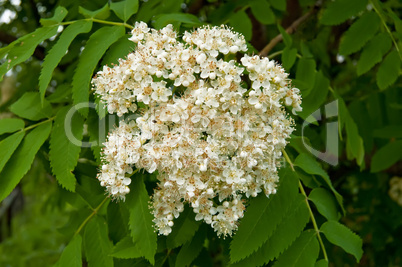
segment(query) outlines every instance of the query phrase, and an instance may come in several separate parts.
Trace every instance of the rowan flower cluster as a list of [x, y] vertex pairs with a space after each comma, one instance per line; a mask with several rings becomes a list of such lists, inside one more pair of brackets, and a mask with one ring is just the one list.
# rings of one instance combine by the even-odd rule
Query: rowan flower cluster
[[216, 27], [206, 26], [186, 33], [179, 39], [171, 24], [160, 30], [150, 29], [144, 22], [135, 24], [130, 40], [138, 44], [136, 49], [114, 67], [104, 66], [93, 80], [94, 91], [106, 105], [109, 112], [120, 116], [124, 114], [138, 114], [135, 119], [120, 122], [120, 126], [109, 134], [103, 153], [104, 163], [97, 178], [113, 198], [124, 199], [129, 190], [130, 178], [133, 168], [145, 170], [150, 173], [158, 172], [158, 186], [154, 191], [151, 202], [155, 226], [160, 234], [169, 235], [175, 220], [184, 209], [187, 202], [196, 214], [196, 220], [202, 220], [212, 226], [219, 236], [231, 235], [237, 228], [239, 219], [243, 217], [247, 198], [254, 197], [263, 192], [268, 196], [275, 193], [282, 150], [293, 130], [292, 123], [284, 107], [289, 105], [293, 112], [301, 110], [301, 99], [299, 90], [291, 87], [288, 75], [281, 66], [266, 58], [244, 55], [238, 63], [234, 54], [248, 50], [243, 36], [224, 26]]

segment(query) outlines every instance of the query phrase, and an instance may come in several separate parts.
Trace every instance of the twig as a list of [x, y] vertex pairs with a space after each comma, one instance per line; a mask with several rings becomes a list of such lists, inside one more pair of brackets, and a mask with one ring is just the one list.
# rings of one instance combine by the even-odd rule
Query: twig
[[[275, 37], [260, 51], [259, 55], [262, 56], [267, 56], [270, 51], [281, 41], [283, 40], [283, 38], [282, 34], [280, 34]], [[286, 30], [286, 31], [288, 34], [292, 34], [302, 22], [304, 22], [308, 17], [314, 13], [315, 13], [315, 8], [314, 8], [307, 13], [293, 22]]]

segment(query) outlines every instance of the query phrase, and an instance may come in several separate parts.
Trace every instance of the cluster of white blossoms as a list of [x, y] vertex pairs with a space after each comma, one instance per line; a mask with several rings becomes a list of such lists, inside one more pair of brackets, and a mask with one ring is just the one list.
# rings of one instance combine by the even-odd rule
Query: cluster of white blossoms
[[266, 58], [244, 55], [238, 62], [234, 54], [248, 50], [243, 36], [224, 26], [218, 27], [206, 26], [183, 34], [181, 41], [171, 24], [160, 30], [150, 29], [144, 22], [135, 24], [130, 40], [137, 43], [136, 49], [114, 67], [104, 66], [93, 80], [94, 91], [106, 105], [109, 112], [119, 115], [135, 113], [137, 118], [120, 122], [120, 126], [109, 134], [103, 153], [103, 165], [97, 178], [113, 198], [123, 199], [129, 193], [130, 175], [134, 169], [143, 169], [150, 173], [157, 172], [158, 186], [154, 191], [151, 202], [155, 226], [160, 234], [168, 235], [172, 229], [174, 218], [178, 218], [187, 202], [195, 213], [195, 219], [209, 223], [219, 236], [231, 235], [237, 228], [239, 219], [243, 217], [246, 198], [255, 197], [262, 191], [268, 196], [276, 192], [281, 154], [293, 129], [293, 122], [284, 108], [289, 105], [293, 112], [301, 110], [301, 99], [299, 90], [291, 87], [288, 75], [281, 66]]

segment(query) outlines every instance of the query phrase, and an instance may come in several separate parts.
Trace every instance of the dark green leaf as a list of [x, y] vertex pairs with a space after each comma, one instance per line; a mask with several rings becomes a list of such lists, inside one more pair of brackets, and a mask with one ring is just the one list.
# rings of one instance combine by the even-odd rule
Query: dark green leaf
[[22, 143], [17, 149], [6, 164], [3, 170], [0, 175], [0, 202], [11, 193], [11, 192], [20, 181], [30, 168], [37, 152], [42, 145], [48, 137], [51, 129], [52, 124], [50, 121], [38, 126], [28, 133], [22, 142]]
[[114, 11], [114, 12], [119, 18], [125, 22], [134, 14], [137, 13], [139, 4], [137, 0], [123, 0], [125, 1], [115, 2], [111, 2], [110, 5], [110, 9]]
[[117, 41], [112, 45], [111, 46], [105, 54], [102, 60], [102, 65], [107, 65], [116, 64], [118, 63], [118, 59], [122, 58], [126, 58], [126, 57], [129, 53], [134, 51], [136, 44], [128, 39], [131, 35], [124, 35]]
[[345, 56], [351, 54], [360, 50], [365, 44], [368, 41], [375, 35], [380, 25], [380, 20], [377, 14], [373, 11], [374, 12], [368, 12], [363, 15], [355, 22], [352, 25], [344, 34], [341, 40], [339, 49], [339, 53]]
[[316, 188], [311, 191], [308, 198], [315, 204], [315, 205], [317, 209], [323, 216], [329, 220], [338, 220], [340, 216], [339, 216], [337, 208], [336, 201], [331, 193], [329, 193], [326, 189], [322, 188]]
[[395, 83], [395, 82], [399, 76], [400, 70], [401, 61], [397, 51], [393, 50], [387, 55], [381, 64], [378, 70], [376, 78], [378, 87], [382, 90], [386, 89], [386, 88]]
[[303, 97], [306, 97], [311, 91], [314, 85], [315, 81], [316, 72], [315, 67], [316, 69], [316, 63], [314, 59], [307, 59], [303, 58], [298, 61], [296, 73], [296, 78], [297, 79], [293, 80], [293, 84], [299, 88], [301, 90]]
[[295, 62], [297, 54], [297, 49], [293, 48], [291, 48], [288, 46], [287, 45], [283, 51], [281, 58], [283, 67], [287, 70], [291, 70], [290, 69], [293, 65]]
[[279, 31], [281, 34], [284, 42], [287, 47], [291, 47], [292, 43], [292, 38], [280, 24], [277, 25]]
[[163, 14], [157, 17], [157, 18], [154, 23], [154, 27], [157, 29], [160, 29], [164, 27], [169, 24], [178, 23], [178, 27], [182, 22], [190, 27], [202, 25], [198, 18], [194, 15], [190, 14], [178, 13], [171, 13], [169, 14]]
[[373, 132], [373, 136], [375, 137], [382, 138], [387, 138], [385, 139], [392, 138], [402, 138], [402, 125], [389, 125], [382, 128], [374, 130]]
[[127, 201], [126, 201], [130, 214], [129, 228], [130, 228], [133, 241], [138, 247], [141, 251], [143, 256], [152, 264], [156, 263], [154, 257], [156, 251], [157, 245], [157, 237], [153, 227], [153, 218], [149, 209], [148, 206], [149, 197], [144, 184], [142, 177], [137, 175], [133, 179], [131, 188], [131, 192], [127, 196]]
[[90, 220], [85, 227], [84, 238], [84, 248], [87, 262], [89, 267], [93, 266], [96, 267], [114, 267], [113, 258], [110, 256], [112, 248], [112, 243], [108, 238], [108, 234], [107, 225], [103, 219], [98, 216], [94, 216]]
[[82, 265], [82, 260], [81, 249], [82, 239], [80, 235], [75, 235], [70, 242], [64, 249], [60, 258], [56, 264], [55, 263], [55, 267], [81, 267]]
[[113, 249], [111, 256], [118, 258], [126, 259], [137, 258], [143, 256], [141, 251], [137, 248], [133, 242], [131, 237], [127, 236], [117, 243]]
[[384, 54], [390, 49], [392, 44], [391, 40], [388, 35], [389, 34], [384, 33], [380, 33], [371, 40], [368, 43], [364, 48], [357, 64], [357, 75], [361, 75], [370, 70], [376, 64], [382, 60]]
[[52, 114], [52, 110], [51, 106], [47, 100], [44, 100], [42, 106], [40, 96], [38, 92], [27, 92], [13, 104], [10, 107], [10, 111], [19, 116], [20, 117], [35, 121], [45, 118], [50, 118]]
[[259, 0], [257, 1], [252, 1], [250, 5], [251, 11], [257, 20], [263, 24], [271, 24], [275, 23], [275, 15], [272, 10], [271, 11], [270, 5], [267, 0]]
[[10, 133], [23, 129], [25, 125], [23, 120], [15, 118], [5, 118], [0, 120], [0, 135], [4, 134], [5, 133]]
[[50, 148], [49, 157], [53, 172], [57, 180], [62, 187], [70, 191], [74, 192], [75, 190], [76, 179], [72, 172], [77, 164], [78, 157], [81, 150], [81, 140], [83, 136], [83, 124], [84, 120], [80, 114], [79, 115], [73, 107], [67, 106], [59, 110], [56, 117], [53, 131], [52, 132], [50, 140]]
[[178, 254], [176, 259], [176, 263], [175, 266], [178, 267], [190, 266], [190, 265], [195, 258], [197, 258], [203, 247], [204, 242], [206, 235], [205, 227], [203, 226], [202, 226], [192, 239], [183, 245]]
[[[77, 67], [74, 74], [72, 84], [73, 88], [72, 88], [74, 104], [85, 103], [89, 101], [89, 91], [91, 78], [97, 64], [107, 49], [125, 33], [125, 28], [122, 26], [113, 26], [109, 27], [102, 27], [93, 34], [90, 37], [82, 53]], [[88, 108], [83, 108], [78, 111], [86, 117], [88, 113]]]
[[326, 259], [322, 259], [320, 260], [315, 263], [315, 267], [328, 267], [328, 261], [324, 260]]
[[281, 11], [285, 11], [286, 9], [286, 0], [269, 0], [269, 1], [274, 8], [279, 10]]
[[108, 18], [110, 14], [109, 4], [107, 2], [103, 7], [97, 10], [93, 11], [88, 10], [80, 6], [79, 9], [79, 13], [83, 15], [85, 18], [89, 18], [104, 19]]
[[42, 26], [50, 26], [55, 24], [59, 24], [66, 16], [68, 12], [67, 9], [61, 6], [57, 6], [53, 17], [45, 19], [40, 19], [40, 22]]
[[297, 196], [297, 179], [293, 171], [288, 168], [285, 168], [280, 170], [280, 184], [277, 193], [268, 198], [262, 194], [251, 200], [248, 208], [235, 236], [232, 238], [230, 255], [232, 264], [248, 256], [259, 248], [274, 232], [277, 226], [281, 221], [287, 209], [291, 204], [293, 199]]
[[325, 25], [335, 25], [340, 24], [364, 9], [367, 5], [367, 0], [352, 0], [354, 1], [346, 0], [337, 0], [335, 1], [330, 1], [326, 9], [325, 9], [321, 18], [321, 23]]
[[4, 55], [8, 53], [5, 63], [0, 66], [0, 82], [3, 78], [3, 75], [16, 65], [23, 62], [29, 58], [33, 53], [36, 47], [43, 41], [57, 34], [58, 25], [52, 26], [39, 28], [32, 33], [28, 34], [12, 43], [7, 47], [0, 49], [0, 59]]
[[1, 150], [0, 159], [0, 172], [2, 171], [4, 166], [10, 158], [14, 151], [15, 151], [22, 140], [25, 134], [25, 131], [20, 131], [0, 141], [0, 152]]
[[402, 140], [398, 140], [396, 141], [392, 141], [379, 149], [374, 155], [372, 158], [371, 165], [371, 172], [378, 172], [386, 169], [390, 167], [396, 163], [398, 161], [402, 159]]
[[75, 22], [70, 25], [65, 29], [56, 43], [50, 50], [46, 56], [42, 65], [41, 75], [39, 77], [39, 89], [42, 101], [45, 94], [48, 85], [52, 77], [52, 73], [59, 63], [62, 58], [65, 54], [72, 41], [75, 39], [78, 34], [83, 33], [89, 32], [92, 27], [92, 21], [81, 20]]
[[242, 33], [247, 41], [250, 41], [252, 37], [252, 24], [250, 19], [246, 13], [245, 11], [239, 11], [235, 13], [229, 18], [229, 23], [233, 28], [236, 32]]
[[295, 242], [279, 257], [277, 262], [272, 266], [277, 267], [290, 267], [294, 266], [313, 267], [318, 257], [319, 251], [319, 245], [317, 240], [315, 231], [311, 230], [306, 230], [308, 231], [303, 232]]
[[172, 249], [182, 245], [183, 244], [192, 239], [195, 233], [198, 229], [200, 223], [194, 220], [195, 215], [191, 208], [187, 207], [180, 215], [178, 219], [177, 218], [175, 222], [171, 232], [167, 238], [167, 244], [168, 248]]
[[320, 231], [324, 233], [327, 239], [332, 243], [343, 248], [347, 252], [354, 256], [358, 262], [361, 258], [363, 253], [362, 246], [362, 242], [361, 238], [351, 231], [350, 229], [336, 221], [331, 220], [326, 222], [321, 226]]

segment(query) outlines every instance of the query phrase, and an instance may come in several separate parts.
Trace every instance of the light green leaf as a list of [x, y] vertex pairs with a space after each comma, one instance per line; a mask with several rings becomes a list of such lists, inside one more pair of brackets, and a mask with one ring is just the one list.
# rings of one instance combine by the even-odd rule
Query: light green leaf
[[382, 60], [384, 54], [390, 49], [392, 44], [391, 40], [388, 35], [389, 34], [384, 33], [380, 33], [371, 40], [368, 43], [364, 48], [357, 64], [357, 75], [361, 75], [365, 73], [371, 69], [376, 64]]
[[0, 152], [1, 150], [0, 159], [0, 172], [2, 171], [4, 166], [10, 158], [14, 151], [15, 151], [22, 140], [25, 134], [25, 132], [24, 131], [20, 131], [0, 141]]
[[48, 101], [44, 100], [42, 106], [41, 102], [40, 97], [38, 92], [26, 92], [23, 96], [10, 106], [10, 111], [19, 116], [20, 117], [35, 121], [46, 118], [50, 118], [52, 115], [52, 110], [51, 106]]
[[131, 231], [131, 235], [133, 239], [133, 241], [141, 251], [143, 256], [152, 264], [156, 263], [155, 262], [154, 256], [156, 252], [157, 244], [157, 237], [153, 227], [153, 217], [148, 207], [149, 197], [144, 184], [142, 176], [137, 175], [133, 180], [130, 194], [128, 194], [126, 202], [130, 213], [129, 227]]
[[197, 26], [201, 25], [201, 23], [198, 18], [194, 15], [190, 14], [178, 13], [171, 13], [169, 14], [162, 14], [158, 16], [154, 23], [155, 30], [156, 29], [160, 29], [164, 27], [169, 24], [178, 23], [177, 27], [178, 26], [183, 23], [191, 27], [193, 26]]
[[398, 140], [396, 141], [392, 141], [379, 149], [374, 155], [372, 158], [371, 165], [371, 172], [378, 172], [386, 169], [390, 167], [396, 163], [398, 161], [402, 159], [402, 140]]
[[339, 53], [346, 56], [358, 51], [364, 46], [366, 42], [370, 40], [376, 33], [380, 25], [380, 19], [374, 11], [372, 12], [368, 12], [363, 15], [356, 21], [352, 25], [344, 34], [341, 40], [339, 48]]
[[53, 266], [58, 267], [81, 267], [83, 263], [82, 262], [81, 247], [82, 243], [82, 239], [80, 235], [74, 235], [72, 239], [69, 243], [64, 249], [60, 258], [56, 264]]
[[300, 266], [307, 267], [314, 267], [314, 266], [319, 254], [319, 245], [317, 240], [316, 235], [314, 230], [308, 230], [303, 232], [295, 242], [279, 257], [277, 262], [272, 266], [277, 267], [292, 267], [292, 266], [296, 267]]
[[59, 63], [62, 58], [65, 54], [72, 41], [75, 39], [78, 34], [82, 33], [86, 33], [90, 31], [92, 27], [92, 21], [81, 20], [75, 22], [70, 25], [63, 31], [55, 45], [51, 48], [49, 52], [46, 56], [42, 65], [41, 75], [39, 77], [39, 89], [42, 101], [49, 83], [52, 77], [52, 73]]
[[287, 47], [291, 47], [292, 43], [292, 38], [280, 24], [277, 25], [279, 31], [281, 34], [284, 42]]
[[15, 118], [5, 118], [0, 120], [0, 135], [4, 134], [5, 133], [10, 133], [23, 129], [25, 125], [23, 120]]
[[286, 0], [269, 0], [269, 1], [274, 8], [281, 11], [286, 11]]
[[333, 196], [326, 189], [322, 188], [314, 188], [310, 193], [308, 198], [314, 203], [319, 213], [329, 220], [338, 220], [340, 216], [339, 216], [336, 204], [336, 201]]
[[271, 24], [275, 23], [275, 15], [272, 10], [271, 11], [270, 5], [267, 0], [259, 0], [257, 1], [252, 1], [250, 4], [251, 11], [257, 20], [263, 24]]
[[137, 258], [143, 256], [141, 251], [137, 248], [133, 242], [131, 237], [127, 236], [117, 243], [114, 248], [111, 255], [112, 256], [116, 258], [126, 259]]
[[109, 4], [107, 2], [103, 7], [97, 10], [93, 11], [88, 10], [80, 6], [79, 9], [79, 13], [83, 15], [85, 18], [89, 18], [104, 19], [108, 18], [110, 14]]
[[50, 147], [49, 158], [53, 173], [61, 186], [70, 191], [75, 192], [76, 179], [72, 172], [77, 164], [78, 157], [81, 150], [80, 146], [83, 135], [83, 126], [84, 120], [81, 115], [77, 113], [73, 107], [67, 106], [59, 110], [56, 117], [50, 140]]
[[291, 245], [300, 234], [309, 220], [309, 212], [306, 203], [305, 197], [300, 194], [298, 194], [291, 206], [288, 207], [285, 215], [273, 234], [262, 246], [262, 247], [245, 259], [232, 265], [232, 267], [253, 266], [262, 266], [278, 257], [279, 255]]
[[305, 171], [306, 173], [314, 175], [318, 175], [322, 177], [327, 185], [331, 190], [334, 194], [338, 202], [338, 203], [342, 209], [343, 213], [345, 213], [343, 206], [343, 197], [337, 192], [333, 186], [329, 176], [328, 175], [322, 168], [320, 164], [317, 162], [311, 157], [304, 153], [299, 155], [296, 159], [294, 163], [294, 165], [299, 167]]
[[245, 11], [239, 11], [230, 16], [229, 20], [229, 24], [232, 26], [235, 31], [242, 33], [247, 41], [250, 41], [252, 37], [252, 24], [250, 19], [246, 13]]
[[42, 145], [48, 137], [51, 129], [52, 124], [50, 121], [38, 126], [28, 133], [20, 145], [8, 161], [0, 174], [0, 202], [7, 196], [8, 196], [15, 187], [20, 181], [30, 168], [37, 152]]
[[3, 75], [16, 65], [23, 62], [29, 58], [33, 53], [38, 45], [43, 41], [57, 34], [58, 25], [52, 26], [39, 28], [33, 32], [15, 41], [8, 46], [3, 49], [0, 49], [0, 59], [4, 55], [8, 53], [5, 63], [0, 66], [0, 82], [3, 78]]
[[284, 68], [284, 69], [289, 70], [291, 69], [295, 62], [297, 54], [297, 49], [295, 48], [291, 48], [288, 46], [286, 46], [281, 56], [282, 64]]
[[203, 247], [204, 242], [206, 235], [205, 227], [203, 225], [200, 229], [191, 240], [184, 244], [182, 248], [180, 250], [177, 256], [175, 266], [178, 267], [190, 266], [190, 265], [195, 258], [197, 258]]
[[376, 78], [378, 87], [382, 90], [386, 89], [386, 88], [395, 83], [395, 82], [399, 76], [400, 71], [401, 61], [397, 51], [393, 50], [388, 54], [380, 65], [380, 66], [378, 70]]
[[251, 200], [248, 208], [235, 236], [233, 238], [230, 249], [231, 262], [234, 263], [248, 256], [259, 248], [273, 234], [276, 228], [281, 221], [287, 209], [291, 204], [293, 200], [297, 195], [297, 179], [293, 171], [288, 168], [283, 168], [280, 172], [280, 184], [276, 194], [272, 195], [268, 198], [262, 194]]
[[324, 233], [327, 239], [332, 243], [343, 248], [347, 252], [354, 256], [358, 262], [361, 258], [363, 253], [362, 246], [362, 242], [361, 238], [350, 230], [350, 229], [336, 221], [330, 220], [321, 225], [320, 231]]
[[303, 97], [305, 97], [310, 93], [313, 88], [315, 82], [316, 70], [316, 63], [314, 59], [307, 59], [303, 58], [298, 61], [296, 73], [296, 79], [291, 82], [300, 89], [302, 93]]
[[126, 58], [126, 57], [129, 53], [134, 51], [136, 44], [128, 39], [131, 35], [126, 34], [113, 44], [112, 44], [108, 50], [105, 54], [102, 60], [101, 65], [106, 65], [117, 64], [119, 59], [122, 58]]
[[364, 9], [367, 5], [367, 0], [352, 0], [354, 1], [346, 0], [337, 0], [335, 1], [330, 1], [327, 7], [324, 11], [320, 20], [322, 24], [327, 25], [335, 25], [340, 24]]
[[110, 9], [114, 11], [114, 12], [119, 18], [125, 22], [134, 14], [137, 13], [139, 4], [138, 0], [123, 0], [125, 1], [115, 2], [111, 2], [110, 5]]
[[84, 248], [87, 262], [89, 267], [114, 267], [113, 259], [110, 255], [112, 248], [112, 244], [108, 237], [108, 231], [106, 222], [102, 218], [98, 216], [94, 216], [87, 224], [85, 227], [84, 238]]
[[[99, 61], [105, 52], [109, 47], [112, 44], [125, 34], [125, 28], [122, 26], [113, 26], [109, 27], [102, 27], [93, 34], [90, 37], [82, 53], [73, 77], [72, 86], [74, 105], [84, 102], [88, 102], [89, 98], [89, 91], [92, 75]], [[88, 113], [88, 108], [83, 108], [78, 111], [86, 117]]]
[[198, 229], [200, 223], [195, 220], [195, 215], [193, 211], [187, 207], [180, 215], [178, 219], [174, 223], [174, 227], [173, 225], [172, 231], [167, 238], [167, 244], [168, 248], [172, 249], [182, 245], [183, 244], [192, 239], [195, 233]]
[[49, 18], [44, 18], [40, 19], [40, 24], [43, 26], [50, 26], [55, 24], [59, 24], [66, 16], [68, 12], [67, 9], [61, 6], [57, 6], [53, 17]]

